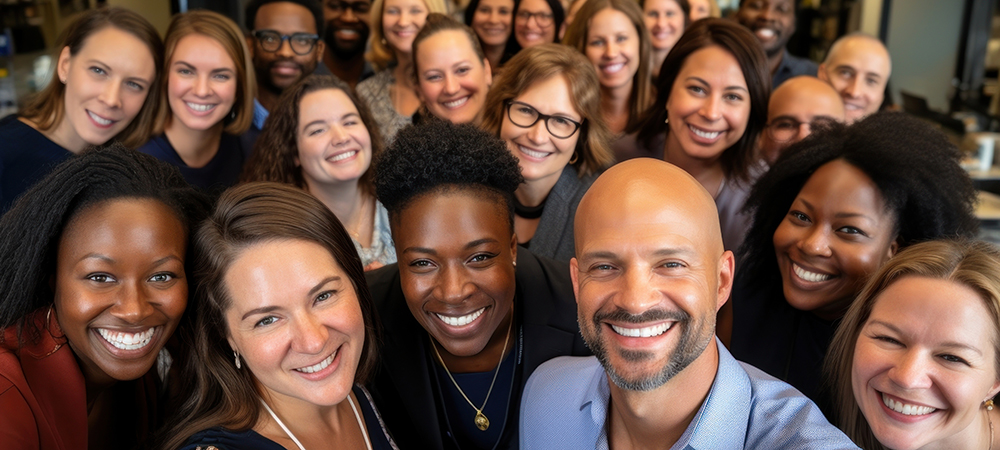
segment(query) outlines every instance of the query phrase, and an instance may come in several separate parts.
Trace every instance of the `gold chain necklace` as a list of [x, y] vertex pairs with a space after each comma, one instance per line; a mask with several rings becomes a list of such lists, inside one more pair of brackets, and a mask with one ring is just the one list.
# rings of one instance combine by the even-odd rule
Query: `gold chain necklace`
[[450, 379], [459, 392], [471, 407], [477, 411], [474, 420], [475, 425], [482, 431], [486, 431], [490, 424], [489, 420], [482, 412], [487, 403], [493, 388], [503, 361], [509, 339], [513, 321], [513, 317], [511, 317], [500, 358], [488, 391], [482, 407], [477, 408], [475, 405], [464, 392], [454, 378], [440, 354], [432, 337], [428, 335], [438, 360], [441, 363]]

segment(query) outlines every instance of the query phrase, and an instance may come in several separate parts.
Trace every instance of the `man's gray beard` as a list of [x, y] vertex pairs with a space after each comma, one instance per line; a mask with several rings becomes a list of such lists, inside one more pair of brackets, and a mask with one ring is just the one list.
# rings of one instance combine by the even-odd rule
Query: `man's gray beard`
[[[613, 383], [623, 390], [636, 391], [649, 391], [662, 386], [687, 367], [702, 354], [709, 344], [714, 336], [714, 326], [711, 333], [706, 333], [701, 330], [693, 330], [691, 316], [685, 313], [681, 312], [676, 314], [681, 315], [671, 328], [679, 326], [683, 327], [676, 347], [669, 357], [668, 363], [657, 373], [644, 378], [634, 379], [629, 379], [615, 370], [610, 361], [608, 352], [600, 338], [601, 331], [597, 331], [596, 339], [590, 338], [584, 333], [584, 340], [597, 358]], [[652, 353], [640, 351], [625, 350], [620, 352], [621, 357], [627, 361], [640, 362], [655, 357]], [[600, 323], [601, 318], [595, 317], [593, 324], [595, 330], [601, 330]], [[703, 336], [695, 335], [700, 331]], [[706, 324], [702, 324], [701, 328], [705, 328]]]

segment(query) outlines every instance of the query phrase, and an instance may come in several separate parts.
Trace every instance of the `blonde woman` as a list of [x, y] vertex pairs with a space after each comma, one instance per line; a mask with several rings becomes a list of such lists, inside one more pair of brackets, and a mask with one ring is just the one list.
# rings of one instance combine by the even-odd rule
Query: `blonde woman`
[[366, 56], [378, 72], [372, 77], [358, 84], [357, 91], [360, 98], [368, 104], [384, 140], [388, 145], [399, 130], [412, 122], [412, 116], [421, 105], [411, 74], [413, 61], [412, 44], [417, 34], [423, 26], [429, 13], [448, 13], [443, 0], [375, 0], [372, 6], [372, 17], [369, 52]]
[[253, 116], [253, 98], [256, 86], [251, 57], [242, 33], [236, 23], [221, 14], [209, 11], [193, 11], [174, 16], [165, 38], [166, 54], [164, 72], [158, 94], [160, 98], [155, 137], [138, 149], [178, 168], [189, 183], [204, 189], [221, 189], [235, 184], [251, 150], [243, 145], [238, 136], [249, 129]]

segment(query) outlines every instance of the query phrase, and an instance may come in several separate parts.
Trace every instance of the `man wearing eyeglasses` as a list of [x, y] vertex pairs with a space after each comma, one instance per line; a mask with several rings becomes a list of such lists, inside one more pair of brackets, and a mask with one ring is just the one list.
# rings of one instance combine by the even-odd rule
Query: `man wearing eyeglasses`
[[325, 43], [318, 38], [322, 35], [324, 22], [322, 6], [318, 0], [255, 0], [248, 5], [246, 11], [246, 25], [250, 32], [247, 38], [247, 44], [252, 54], [257, 83], [253, 128], [257, 131], [261, 130], [269, 113], [277, 103], [278, 98], [284, 90], [315, 71], [325, 51]]
[[365, 60], [364, 55], [370, 31], [370, 18], [371, 0], [325, 0], [323, 6], [326, 24], [326, 31], [323, 38], [326, 45], [326, 51], [324, 57], [324, 64], [332, 73], [346, 82], [353, 88], [360, 81], [374, 74], [372, 66]]
[[768, 108], [768, 123], [759, 140], [760, 154], [767, 164], [772, 164], [787, 147], [804, 139], [819, 127], [828, 126], [835, 122], [845, 122], [845, 106], [838, 93], [827, 83], [813, 76], [804, 75], [789, 79], [774, 90], [770, 98]]

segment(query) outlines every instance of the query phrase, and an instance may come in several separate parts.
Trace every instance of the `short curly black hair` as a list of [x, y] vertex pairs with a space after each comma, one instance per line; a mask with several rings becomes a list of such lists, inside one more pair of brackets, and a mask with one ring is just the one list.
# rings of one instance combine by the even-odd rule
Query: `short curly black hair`
[[458, 187], [489, 195], [494, 199], [501, 198], [508, 210], [511, 228], [513, 224], [514, 192], [523, 181], [517, 161], [503, 140], [471, 125], [455, 125], [446, 121], [429, 121], [418, 126], [409, 126], [400, 131], [390, 147], [381, 153], [375, 160], [375, 185], [377, 198], [387, 209], [391, 221], [395, 222], [398, 213], [417, 197], [452, 187]]
[[872, 115], [849, 127], [835, 126], [821, 131], [790, 147], [754, 186], [744, 208], [754, 217], [740, 253], [745, 266], [739, 271], [758, 289], [770, 289], [780, 285], [781, 279], [777, 266], [773, 236], [802, 187], [818, 168], [831, 161], [841, 159], [861, 170], [875, 183], [895, 219], [895, 237], [900, 248], [922, 241], [950, 237], [974, 237], [978, 229], [978, 221], [974, 214], [976, 191], [969, 176], [959, 165], [960, 152], [944, 135], [923, 122], [901, 113], [882, 112]]

